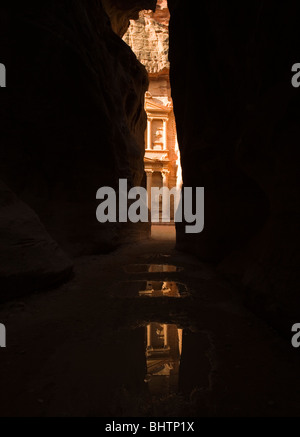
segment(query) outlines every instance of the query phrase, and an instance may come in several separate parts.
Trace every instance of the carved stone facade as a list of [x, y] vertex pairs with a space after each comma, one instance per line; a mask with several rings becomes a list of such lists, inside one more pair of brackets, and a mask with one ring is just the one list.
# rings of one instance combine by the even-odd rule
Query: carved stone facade
[[[152, 187], [167, 187], [171, 189], [181, 185], [181, 169], [176, 127], [169, 75], [170, 67], [168, 59], [169, 45], [169, 32], [168, 25], [170, 16], [166, 1], [159, 0], [156, 12], [148, 11], [141, 12], [138, 20], [132, 21], [128, 31], [124, 37], [124, 41], [130, 45], [139, 60], [147, 69], [149, 76], [149, 89], [145, 97], [145, 108], [147, 115], [147, 129], [145, 135], [145, 170], [147, 177], [147, 187], [149, 194]], [[170, 216], [174, 219], [173, 209]]]

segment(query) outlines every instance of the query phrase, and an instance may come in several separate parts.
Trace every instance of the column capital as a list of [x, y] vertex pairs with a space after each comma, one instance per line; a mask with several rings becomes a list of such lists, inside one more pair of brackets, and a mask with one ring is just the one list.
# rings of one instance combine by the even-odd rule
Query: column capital
[[150, 169], [145, 169], [145, 172], [150, 175], [152, 175], [154, 172], [154, 170]]

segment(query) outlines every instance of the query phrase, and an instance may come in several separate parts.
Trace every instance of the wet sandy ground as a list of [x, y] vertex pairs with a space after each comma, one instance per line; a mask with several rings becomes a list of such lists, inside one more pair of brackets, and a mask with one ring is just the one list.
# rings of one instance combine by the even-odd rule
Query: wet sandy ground
[[[293, 349], [289, 340], [282, 338], [266, 324], [243, 306], [240, 295], [208, 266], [189, 256], [176, 252], [172, 241], [152, 241], [126, 246], [110, 255], [80, 258], [76, 262], [76, 274], [72, 282], [54, 291], [48, 291], [0, 306], [0, 322], [5, 324], [7, 329], [7, 349], [0, 348], [0, 416], [103, 416], [110, 417], [167, 416], [300, 416], [300, 351]], [[170, 272], [159, 272], [161, 265], [173, 265], [180, 268]], [[157, 267], [148, 269], [131, 267], [142, 264]], [[151, 298], [151, 288], [155, 289], [155, 297]], [[172, 288], [176, 283], [181, 284], [178, 290]]]

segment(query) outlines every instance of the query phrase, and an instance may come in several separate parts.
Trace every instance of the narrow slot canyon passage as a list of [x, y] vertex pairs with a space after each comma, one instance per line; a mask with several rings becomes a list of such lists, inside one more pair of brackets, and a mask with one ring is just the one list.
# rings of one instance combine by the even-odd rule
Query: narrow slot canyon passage
[[[169, 28], [170, 14], [166, 1], [158, 1], [156, 12], [150, 10], [140, 12], [138, 20], [132, 20], [123, 40], [129, 45], [141, 63], [146, 68], [149, 84], [145, 97], [145, 110], [147, 117], [147, 127], [145, 133], [145, 152], [144, 161], [149, 209], [151, 213], [156, 213], [159, 219], [158, 223], [152, 222], [151, 231], [151, 237], [155, 239], [167, 239], [175, 241], [176, 237], [175, 219], [176, 207], [174, 196], [173, 195], [167, 205], [165, 195], [155, 200], [151, 194], [152, 188], [164, 188], [181, 190], [182, 184], [182, 170], [170, 80], [169, 43]], [[170, 219], [166, 220], [165, 213], [166, 209], [170, 210]], [[151, 203], [156, 200], [155, 205]]]
[[[292, 91], [285, 84], [285, 71], [300, 42], [295, 16], [287, 6], [267, 12], [264, 2], [246, 1], [247, 11], [216, 1], [202, 0], [200, 16], [189, 9], [183, 0], [128, 0], [103, 0], [95, 2], [53, 0], [54, 6], [30, 4], [15, 12], [11, 6], [0, 6], [0, 15], [15, 23], [14, 30], [2, 23], [7, 35], [0, 47], [11, 88], [2, 100], [0, 162], [0, 323], [6, 327], [6, 347], [0, 347], [0, 417], [97, 417], [116, 418], [139, 417], [300, 417], [299, 350], [291, 346], [291, 327], [299, 321], [297, 200], [295, 151], [300, 117]], [[205, 187], [205, 226], [203, 232], [187, 234], [185, 221], [175, 224], [175, 202], [172, 198], [170, 219], [164, 220], [164, 197], [153, 205], [148, 195], [148, 209], [159, 217], [160, 223], [99, 222], [96, 213], [100, 200], [96, 193], [102, 187], [109, 187], [121, 198], [119, 180], [127, 180], [128, 187], [159, 188]], [[273, 47], [281, 21], [291, 24], [276, 51]], [[278, 57], [278, 75], [269, 75]], [[278, 91], [278, 102], [271, 94]], [[288, 118], [294, 110], [297, 117]]]

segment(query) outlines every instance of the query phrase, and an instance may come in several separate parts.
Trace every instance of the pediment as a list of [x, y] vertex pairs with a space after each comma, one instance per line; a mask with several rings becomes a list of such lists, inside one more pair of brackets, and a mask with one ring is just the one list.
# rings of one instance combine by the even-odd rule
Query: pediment
[[152, 100], [154, 99], [146, 99], [145, 105], [146, 111], [150, 112], [163, 113], [169, 113], [172, 111], [172, 107], [167, 107]]

